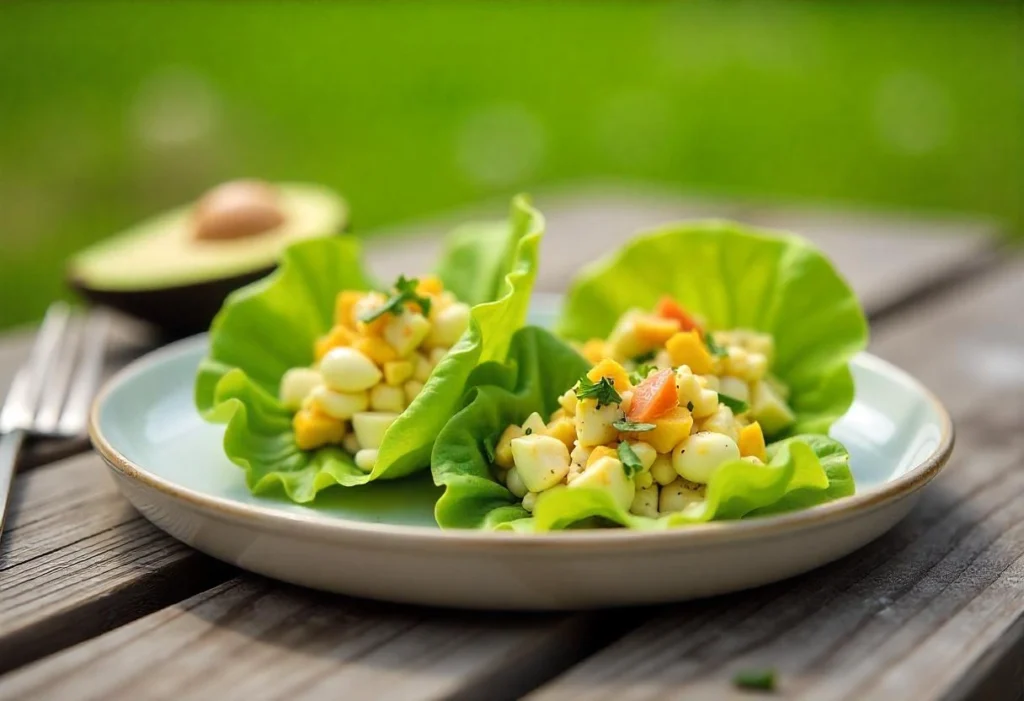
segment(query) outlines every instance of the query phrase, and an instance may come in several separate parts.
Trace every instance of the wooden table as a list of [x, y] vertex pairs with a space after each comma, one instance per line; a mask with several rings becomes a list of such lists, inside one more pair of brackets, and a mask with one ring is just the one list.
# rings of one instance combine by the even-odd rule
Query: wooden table
[[[213, 561], [165, 536], [145, 521], [121, 498], [100, 459], [80, 441], [29, 451], [15, 485], [12, 513], [0, 550], [0, 699], [435, 699], [693, 699], [752, 698], [729, 683], [736, 669], [766, 665], [778, 670], [779, 697], [799, 699], [1021, 699], [1024, 688], [1024, 258], [1000, 246], [993, 224], [968, 218], [918, 218], [679, 199], [665, 193], [616, 187], [590, 187], [537, 198], [550, 219], [539, 289], [558, 292], [574, 269], [638, 228], [683, 217], [725, 216], [799, 231], [819, 242], [835, 259], [865, 301], [873, 322], [872, 350], [909, 370], [941, 395], [957, 422], [958, 445], [951, 464], [901, 525], [866, 548], [812, 574], [752, 591], [681, 605], [577, 614], [513, 615], [449, 612], [347, 599], [278, 584]], [[418, 269], [434, 248], [439, 221], [416, 226], [419, 233], [399, 246], [379, 243], [370, 254], [382, 274]], [[0, 339], [0, 387], [5, 386], [31, 335], [14, 332]], [[138, 329], [122, 324], [111, 363], [117, 365], [147, 346]]]

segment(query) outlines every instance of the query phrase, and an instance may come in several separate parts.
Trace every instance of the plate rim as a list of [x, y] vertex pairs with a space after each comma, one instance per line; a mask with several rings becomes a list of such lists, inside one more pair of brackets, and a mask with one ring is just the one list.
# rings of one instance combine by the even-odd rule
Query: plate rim
[[899, 377], [922, 395], [931, 404], [940, 420], [940, 439], [936, 449], [910, 469], [894, 479], [841, 499], [793, 512], [747, 520], [716, 521], [672, 529], [645, 531], [622, 529], [603, 529], [537, 533], [457, 529], [446, 530], [415, 526], [345, 520], [316, 513], [292, 513], [212, 495], [184, 487], [150, 472], [126, 457], [111, 444], [100, 428], [100, 412], [111, 394], [139, 374], [207, 343], [208, 333], [201, 333], [153, 350], [120, 369], [102, 385], [90, 408], [88, 432], [95, 450], [116, 474], [223, 521], [243, 524], [265, 532], [279, 533], [284, 529], [318, 541], [339, 542], [357, 541], [361, 547], [403, 546], [417, 549], [425, 544], [463, 549], [468, 547], [487, 550], [498, 548], [557, 550], [570, 545], [573, 549], [618, 546], [637, 548], [695, 547], [759, 539], [832, 524], [881, 508], [913, 494], [933, 479], [947, 464], [955, 443], [955, 428], [950, 415], [938, 397], [912, 375], [896, 365], [865, 351], [858, 354], [854, 361]]

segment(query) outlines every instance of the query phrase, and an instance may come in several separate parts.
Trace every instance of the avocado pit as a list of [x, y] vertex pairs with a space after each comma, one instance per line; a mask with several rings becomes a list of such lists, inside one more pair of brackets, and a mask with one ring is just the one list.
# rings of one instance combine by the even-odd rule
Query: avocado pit
[[235, 240], [262, 234], [280, 227], [285, 220], [276, 190], [268, 183], [256, 180], [238, 180], [221, 184], [211, 189], [198, 200], [193, 210], [194, 235], [197, 240]]

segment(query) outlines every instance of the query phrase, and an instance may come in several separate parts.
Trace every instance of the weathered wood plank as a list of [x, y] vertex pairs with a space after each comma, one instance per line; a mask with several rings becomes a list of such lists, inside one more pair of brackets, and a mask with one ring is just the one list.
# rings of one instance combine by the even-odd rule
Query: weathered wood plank
[[132, 699], [136, 698], [313, 699], [342, 698], [379, 699], [513, 699], [595, 648], [603, 639], [593, 618], [457, 613], [373, 603], [320, 594], [249, 577], [229, 582], [0, 681], [0, 698], [60, 699], [72, 694], [77, 699]]
[[89, 454], [30, 471], [16, 479], [5, 533], [0, 540], [0, 673], [93, 636], [189, 596], [227, 578], [230, 569], [172, 540], [143, 519], [120, 495], [97, 454]]
[[899, 212], [846, 211], [833, 209], [753, 206], [742, 214], [744, 220], [766, 227], [791, 231], [804, 235], [819, 245], [849, 279], [867, 309], [877, 313], [950, 279], [971, 273], [994, 260], [994, 244], [999, 238], [1000, 230], [994, 222], [978, 218], [946, 216], [931, 218]]
[[[809, 238], [829, 254], [871, 312], [885, 309], [909, 295], [989, 261], [1000, 230], [991, 220], [962, 217], [923, 218], [897, 213], [850, 212], [768, 206], [705, 198], [687, 198], [668, 190], [648, 187], [584, 186], [538, 194], [534, 202], [544, 212], [548, 226], [542, 249], [537, 289], [543, 292], [561, 292], [577, 269], [615, 249], [638, 232], [673, 221], [714, 218], [729, 218], [760, 226], [788, 230]], [[368, 244], [368, 261], [383, 279], [422, 269], [425, 262], [435, 261], [439, 248], [439, 235], [457, 223], [475, 219], [501, 217], [506, 203], [496, 202], [395, 229], [392, 236]]]
[[745, 667], [770, 666], [779, 670], [783, 697], [824, 701], [835, 699], [939, 699], [968, 697], [997, 668], [1006, 676], [1000, 683], [988, 682], [986, 698], [1015, 698], [1021, 687], [1010, 656], [1020, 655], [1024, 630], [1024, 437], [1024, 330], [1019, 304], [1024, 297], [1024, 263], [1019, 262], [957, 294], [892, 317], [876, 332], [875, 351], [910, 369], [939, 393], [958, 423], [958, 447], [951, 465], [927, 491], [913, 514], [892, 532], [866, 548], [826, 568], [791, 581], [715, 600], [626, 614], [647, 621], [636, 630], [531, 696], [537, 699], [691, 699], [740, 697], [729, 685], [733, 673]]
[[[691, 198], [639, 190], [586, 187], [540, 194], [533, 202], [545, 215], [547, 230], [541, 246], [541, 264], [535, 288], [543, 292], [563, 292], [568, 280], [578, 267], [598, 258], [640, 230], [672, 220], [739, 216], [741, 209], [732, 203], [720, 200]], [[381, 237], [367, 241], [367, 255], [370, 266], [383, 279], [392, 279], [400, 273], [419, 271], [433, 264], [440, 252], [442, 235], [463, 222], [503, 218], [507, 214], [508, 201], [494, 201], [382, 231]]]

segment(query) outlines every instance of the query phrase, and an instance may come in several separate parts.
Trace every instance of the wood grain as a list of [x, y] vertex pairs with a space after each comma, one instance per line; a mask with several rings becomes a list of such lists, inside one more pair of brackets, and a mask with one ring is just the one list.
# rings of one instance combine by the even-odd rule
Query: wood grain
[[93, 636], [189, 596], [227, 578], [229, 569], [169, 538], [139, 516], [120, 495], [97, 454], [89, 454], [30, 471], [16, 479], [6, 531], [0, 541], [0, 673]]
[[969, 697], [995, 669], [1005, 676], [986, 687], [986, 699], [1016, 698], [1022, 687], [1019, 665], [1024, 631], [1024, 432], [1024, 326], [1019, 306], [1024, 296], [1024, 264], [1019, 262], [957, 294], [892, 317], [876, 332], [875, 351], [912, 371], [942, 397], [957, 421], [958, 445], [952, 462], [901, 526], [866, 548], [815, 573], [765, 588], [713, 600], [626, 614], [645, 621], [639, 628], [529, 697], [533, 699], [664, 699], [747, 698], [731, 688], [730, 679], [739, 668], [769, 666], [779, 670], [782, 697], [817, 701], [875, 699], [945, 699]]
[[441, 612], [421, 608], [401, 607], [329, 596], [249, 577], [228, 583], [120, 629], [89, 643], [0, 680], [0, 698], [85, 699], [313, 699], [513, 699], [579, 658], [604, 641], [592, 618]]

